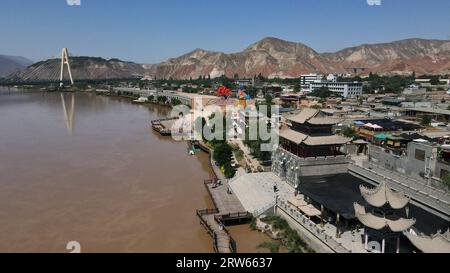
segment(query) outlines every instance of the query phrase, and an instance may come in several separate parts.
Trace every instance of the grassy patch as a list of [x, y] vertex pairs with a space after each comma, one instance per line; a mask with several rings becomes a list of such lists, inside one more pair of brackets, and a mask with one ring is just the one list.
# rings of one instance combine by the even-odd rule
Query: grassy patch
[[280, 253], [280, 251], [281, 243], [276, 241], [272, 242], [265, 242], [256, 247], [259, 249], [268, 249], [270, 253]]
[[[272, 226], [273, 231], [279, 231], [281, 238], [280, 242], [287, 248], [290, 253], [312, 253], [315, 251], [310, 248], [308, 244], [301, 238], [297, 232], [290, 227], [287, 221], [278, 216], [274, 215], [269, 215], [264, 218], [260, 220]], [[266, 245], [272, 247], [267, 249], [271, 250], [270, 251], [274, 249], [274, 246]]]

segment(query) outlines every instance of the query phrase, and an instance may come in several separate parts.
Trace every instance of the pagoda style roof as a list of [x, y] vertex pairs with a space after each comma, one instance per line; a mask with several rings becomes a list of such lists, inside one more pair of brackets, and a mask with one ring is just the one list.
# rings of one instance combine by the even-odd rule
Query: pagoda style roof
[[317, 137], [310, 136], [296, 131], [289, 128], [284, 128], [286, 129], [281, 129], [279, 133], [280, 137], [284, 138], [298, 145], [303, 144], [310, 146], [334, 145], [342, 145], [347, 143], [352, 140], [338, 135], [323, 136]]
[[308, 138], [308, 135], [298, 132], [288, 128], [284, 128], [279, 131], [279, 136], [284, 138], [290, 141], [299, 145], [300, 144], [307, 138]]
[[389, 204], [391, 208], [396, 209], [401, 209], [405, 207], [409, 203], [410, 199], [403, 193], [399, 192], [395, 192], [386, 185], [388, 184], [384, 181], [379, 184], [375, 189], [370, 189], [362, 185], [360, 187], [361, 193], [363, 197], [371, 206], [379, 208], [385, 206], [383, 205]]
[[450, 232], [448, 229], [447, 232], [443, 234], [439, 233], [432, 236], [416, 235], [409, 232], [405, 232], [404, 235], [410, 240], [413, 245], [421, 251], [425, 253], [450, 253]]
[[302, 124], [306, 122], [308, 120], [318, 115], [319, 111], [315, 109], [309, 108], [305, 108], [299, 113], [293, 116], [287, 116], [286, 118], [287, 120]]
[[287, 116], [286, 119], [292, 122], [301, 124], [308, 123], [312, 125], [335, 125], [341, 122], [341, 120], [333, 118], [327, 117], [321, 117], [319, 116], [320, 112], [319, 110], [310, 108], [305, 108], [299, 113], [295, 115], [291, 116]]
[[307, 122], [312, 125], [335, 125], [341, 122], [341, 120], [333, 118], [327, 117], [314, 117], [316, 118], [312, 118], [309, 120]]
[[417, 221], [414, 219], [409, 219], [401, 218], [394, 220], [388, 219], [384, 217], [380, 217], [375, 215], [371, 213], [367, 213], [364, 206], [359, 205], [358, 203], [354, 203], [355, 215], [360, 222], [365, 226], [377, 230], [381, 230], [385, 228], [389, 228], [393, 232], [402, 232], [407, 230], [413, 226]]
[[342, 145], [347, 143], [352, 140], [338, 135], [330, 135], [332, 136], [314, 137], [309, 137], [305, 140], [304, 141], [305, 144], [309, 146], [331, 145]]

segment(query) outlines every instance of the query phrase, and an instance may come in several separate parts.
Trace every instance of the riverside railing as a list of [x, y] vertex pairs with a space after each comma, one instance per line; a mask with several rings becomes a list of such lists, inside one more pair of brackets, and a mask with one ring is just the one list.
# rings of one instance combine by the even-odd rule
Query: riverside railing
[[235, 241], [229, 232], [226, 228], [222, 221], [222, 216], [220, 215], [215, 215], [214, 218], [216, 222], [223, 230], [227, 235], [229, 239], [229, 246], [228, 246], [232, 254], [233, 253], [237, 253], [237, 245]]
[[274, 201], [262, 208], [253, 212], [253, 216], [255, 217], [259, 217], [260, 216], [266, 212], [270, 209], [276, 206], [276, 200]]
[[218, 210], [216, 209], [206, 209], [204, 210], [197, 210], [197, 213], [196, 213], [200, 220], [202, 225], [205, 227], [208, 233], [213, 239], [213, 244], [214, 252], [217, 253], [219, 252], [218, 245], [218, 241], [216, 232], [214, 230], [210, 224], [205, 220], [203, 216], [218, 213]]
[[225, 227], [221, 220], [222, 215], [217, 215], [220, 211], [216, 209], [206, 209], [204, 210], [197, 210], [197, 215], [200, 219], [201, 223], [206, 229], [208, 233], [213, 239], [213, 247], [215, 252], [217, 253], [219, 252], [219, 248], [218, 237], [219, 235], [209, 223], [205, 220], [204, 216], [210, 215], [214, 215], [214, 220], [217, 224], [226, 234], [229, 240], [229, 243], [228, 248], [230, 249], [231, 253], [236, 253], [237, 251], [237, 246], [236, 242], [233, 238], [229, 232]]
[[291, 206], [284, 201], [279, 199], [277, 203], [277, 207], [290, 216], [293, 220], [299, 224], [334, 251], [338, 253], [351, 253], [351, 251], [346, 248], [340, 243], [336, 241], [333, 237], [326, 234], [324, 230], [320, 228], [313, 222], [305, 216], [300, 213], [297, 209]]

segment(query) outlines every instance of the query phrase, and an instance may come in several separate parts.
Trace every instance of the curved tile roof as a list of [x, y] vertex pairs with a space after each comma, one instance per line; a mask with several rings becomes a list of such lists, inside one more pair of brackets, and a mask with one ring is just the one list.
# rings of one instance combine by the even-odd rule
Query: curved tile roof
[[388, 184], [384, 181], [379, 184], [377, 188], [371, 189], [367, 188], [362, 185], [360, 187], [361, 193], [364, 199], [372, 206], [380, 208], [387, 204], [388, 204], [394, 209], [402, 209], [408, 204], [410, 200], [407, 196], [400, 192], [395, 192], [386, 185]]
[[397, 220], [392, 220], [377, 216], [371, 213], [367, 213], [364, 206], [359, 205], [358, 203], [354, 203], [355, 215], [360, 222], [365, 226], [377, 230], [381, 230], [385, 228], [389, 228], [392, 232], [402, 232], [407, 230], [413, 226], [417, 221], [414, 219], [410, 219], [400, 218]]
[[304, 143], [305, 145], [312, 146], [331, 145], [335, 144], [336, 145], [340, 145], [345, 144], [351, 141], [351, 139], [336, 135], [317, 137], [313, 137], [296, 131], [291, 129], [286, 128], [279, 131], [279, 136], [299, 145], [299, 144]]

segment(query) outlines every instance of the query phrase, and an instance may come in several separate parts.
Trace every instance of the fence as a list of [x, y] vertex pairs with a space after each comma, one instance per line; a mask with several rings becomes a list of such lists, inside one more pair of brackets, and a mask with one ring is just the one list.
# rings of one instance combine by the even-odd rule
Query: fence
[[341, 253], [351, 253], [351, 251], [346, 248], [340, 243], [336, 241], [333, 237], [326, 234], [324, 230], [320, 228], [313, 222], [305, 216], [300, 213], [297, 209], [291, 206], [282, 200], [278, 200], [277, 204], [277, 208], [280, 209], [287, 214], [294, 220], [322, 242], [330, 248], [336, 252]]

